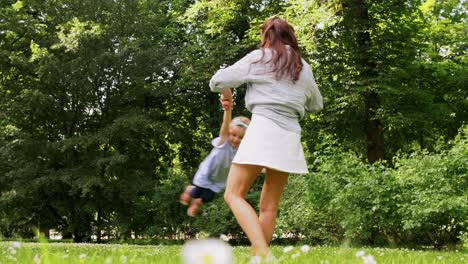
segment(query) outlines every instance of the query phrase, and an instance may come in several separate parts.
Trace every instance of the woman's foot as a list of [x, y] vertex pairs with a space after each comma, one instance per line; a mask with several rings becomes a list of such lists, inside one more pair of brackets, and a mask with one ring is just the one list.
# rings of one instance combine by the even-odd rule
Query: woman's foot
[[197, 199], [192, 199], [192, 200], [188, 209], [187, 210], [187, 215], [193, 217], [195, 217], [197, 215], [202, 204], [202, 199], [200, 198], [195, 198]]
[[262, 257], [260, 256], [252, 256], [250, 260], [249, 264], [261, 264], [262, 262]]
[[276, 263], [276, 259], [271, 252], [267, 252], [269, 253], [265, 256], [264, 257], [260, 256], [252, 256], [250, 260], [249, 264], [253, 264], [270, 263]]
[[191, 203], [192, 198], [190, 194], [191, 190], [195, 187], [190, 185], [188, 186], [186, 186], [184, 192], [180, 195], [179, 200], [180, 203], [184, 205], [189, 205], [190, 201]]
[[272, 251], [269, 251], [265, 258], [265, 263], [276, 263], [277, 261], [277, 260], [271, 252]]

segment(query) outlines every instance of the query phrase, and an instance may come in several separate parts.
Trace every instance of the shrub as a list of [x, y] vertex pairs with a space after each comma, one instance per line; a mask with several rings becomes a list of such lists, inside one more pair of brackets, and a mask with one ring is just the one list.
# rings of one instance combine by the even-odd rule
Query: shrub
[[399, 211], [402, 217], [403, 230], [408, 234], [408, 239], [415, 240], [420, 243], [429, 244], [439, 247], [460, 242], [462, 232], [466, 233], [468, 225], [468, 143], [467, 139], [468, 133], [468, 126], [464, 126], [449, 149], [436, 154], [423, 151], [409, 156], [397, 158], [396, 167], [397, 179], [402, 189], [402, 200]]
[[321, 135], [315, 150], [310, 157], [310, 174], [306, 176], [292, 176], [283, 197], [277, 235], [290, 234], [294, 237], [309, 240], [313, 243], [342, 243], [348, 240], [355, 244], [376, 245], [412, 245], [416, 246], [429, 245], [436, 247], [461, 243], [466, 240], [468, 207], [468, 144], [467, 139], [468, 127], [464, 126], [455, 140], [435, 153], [424, 151], [416, 152], [408, 156], [401, 156], [395, 159], [395, 168], [383, 163], [367, 164], [362, 157], [343, 149], [329, 136]]

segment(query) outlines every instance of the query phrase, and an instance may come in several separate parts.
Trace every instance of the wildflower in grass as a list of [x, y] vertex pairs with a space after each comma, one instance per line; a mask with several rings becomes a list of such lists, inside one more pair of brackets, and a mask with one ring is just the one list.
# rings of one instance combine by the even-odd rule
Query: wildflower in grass
[[364, 256], [365, 252], [363, 251], [360, 251], [356, 252], [355, 256], [357, 257], [361, 257]]
[[38, 264], [42, 263], [41, 262], [40, 257], [37, 255], [35, 255], [33, 259], [33, 263]]
[[293, 246], [288, 246], [284, 248], [283, 251], [285, 253], [287, 253], [293, 250]]
[[230, 240], [228, 236], [227, 235], [221, 234], [220, 237], [220, 239], [226, 242], [228, 242]]
[[300, 248], [302, 252], [307, 253], [310, 249], [311, 248], [307, 245], [304, 245]]
[[208, 239], [206, 240], [193, 240], [186, 243], [183, 247], [182, 251], [182, 255], [183, 263], [188, 264], [215, 264], [219, 263], [232, 264], [233, 262], [233, 255], [231, 247], [226, 243], [220, 240], [214, 239]]
[[377, 264], [377, 263], [372, 255], [367, 255], [369, 256], [362, 256], [363, 264]]
[[16, 248], [20, 248], [21, 247], [21, 243], [18, 241], [13, 241], [12, 244], [13, 247]]
[[291, 258], [294, 259], [300, 256], [300, 253], [296, 253], [292, 255]]
[[79, 257], [80, 259], [84, 259], [88, 256], [87, 255], [83, 253], [84, 254], [80, 254]]
[[125, 264], [127, 261], [127, 256], [124, 255], [120, 257], [120, 262], [123, 264]]
[[107, 257], [104, 262], [104, 264], [112, 264], [112, 258], [111, 257]]
[[8, 247], [8, 251], [10, 255], [15, 255], [16, 254], [16, 250], [12, 247]]
[[439, 260], [442, 260], [443, 256], [437, 256], [438, 261]]

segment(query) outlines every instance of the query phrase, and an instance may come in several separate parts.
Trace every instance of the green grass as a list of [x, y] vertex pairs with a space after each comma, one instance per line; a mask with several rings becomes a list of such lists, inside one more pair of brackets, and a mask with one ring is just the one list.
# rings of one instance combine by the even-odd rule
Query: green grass
[[[171, 264], [182, 263], [180, 257], [182, 246], [139, 246], [135, 245], [101, 244], [45, 243], [19, 243], [11, 242], [0, 242], [0, 264], [7, 263], [39, 263], [44, 264], [55, 263], [97, 263], [101, 264], [110, 263], [166, 263]], [[356, 257], [356, 252], [363, 251], [365, 255], [372, 255], [377, 263], [430, 263], [439, 264], [468, 263], [468, 251], [425, 251], [401, 249], [369, 248], [325, 247], [310, 247], [309, 252], [304, 252], [297, 246], [285, 253], [285, 247], [275, 246], [272, 249], [274, 254], [278, 259], [280, 263], [318, 263], [364, 263], [360, 257]], [[248, 263], [250, 252], [249, 247], [233, 247], [235, 263]]]

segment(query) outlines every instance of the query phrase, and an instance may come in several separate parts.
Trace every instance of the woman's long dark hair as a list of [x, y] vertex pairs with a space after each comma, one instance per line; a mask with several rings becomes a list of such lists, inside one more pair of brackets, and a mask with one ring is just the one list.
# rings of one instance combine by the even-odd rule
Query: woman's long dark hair
[[[277, 79], [285, 78], [290, 79], [294, 82], [298, 80], [301, 71], [303, 67], [301, 57], [298, 52], [298, 46], [293, 27], [284, 20], [276, 17], [270, 18], [265, 21], [261, 28], [262, 32], [262, 40], [261, 45], [263, 54], [259, 62], [263, 60], [264, 54], [264, 48], [269, 48], [273, 51], [271, 59], [268, 60], [267, 63], [272, 63], [273, 67], [273, 70], [276, 74]], [[288, 52], [287, 44], [291, 47]]]

